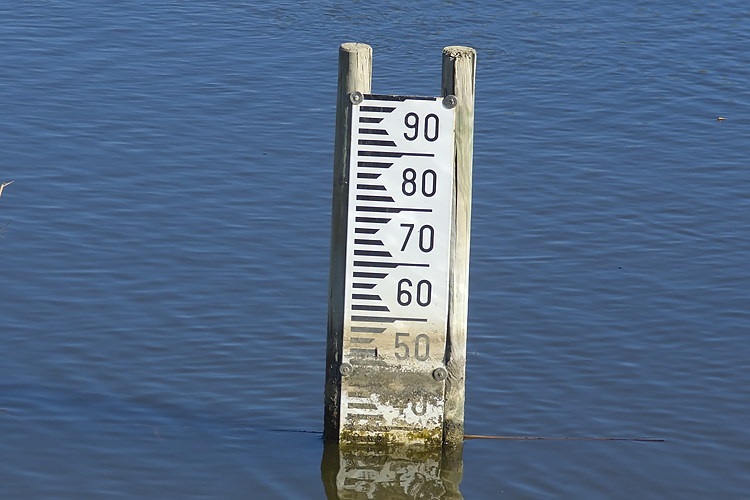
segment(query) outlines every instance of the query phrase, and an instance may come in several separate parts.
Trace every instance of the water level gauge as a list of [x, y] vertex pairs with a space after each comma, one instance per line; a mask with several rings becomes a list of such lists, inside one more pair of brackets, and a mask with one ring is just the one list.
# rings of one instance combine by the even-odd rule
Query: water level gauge
[[368, 436], [401, 433], [400, 441], [428, 441], [441, 436], [446, 371], [444, 366], [447, 328], [451, 215], [454, 193], [454, 153], [455, 97], [437, 98], [367, 95], [355, 93], [352, 98], [348, 215], [341, 399], [341, 440], [357, 440]]

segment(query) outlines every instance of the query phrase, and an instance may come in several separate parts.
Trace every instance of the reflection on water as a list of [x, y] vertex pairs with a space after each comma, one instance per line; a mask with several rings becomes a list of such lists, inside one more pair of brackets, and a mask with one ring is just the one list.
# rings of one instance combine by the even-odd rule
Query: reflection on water
[[463, 473], [462, 448], [448, 450], [432, 449], [428, 450], [410, 447], [374, 448], [348, 446], [342, 449], [336, 443], [326, 443], [321, 466], [321, 473], [328, 500], [361, 500], [412, 499], [429, 500], [433, 499], [454, 500], [464, 500], [458, 488]]

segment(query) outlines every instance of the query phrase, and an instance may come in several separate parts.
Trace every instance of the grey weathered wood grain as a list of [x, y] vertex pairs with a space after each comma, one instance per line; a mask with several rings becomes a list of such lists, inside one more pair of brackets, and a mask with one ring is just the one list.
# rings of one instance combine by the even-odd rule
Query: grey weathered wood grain
[[349, 181], [349, 163], [351, 115], [351, 105], [349, 94], [356, 91], [366, 94], [371, 93], [372, 50], [369, 45], [358, 43], [346, 43], [340, 46], [339, 55], [334, 162], [329, 288], [325, 399], [324, 436], [326, 440], [337, 441], [339, 434], [339, 408], [341, 377], [339, 370], [342, 352], [344, 316], [344, 295], [346, 252], [347, 218]]
[[455, 95], [458, 99], [456, 122], [455, 151], [455, 178], [450, 260], [450, 291], [448, 325], [448, 339], [446, 351], [448, 376], [446, 384], [446, 394], [443, 437], [445, 445], [456, 446], [463, 442], [466, 359], [466, 349], [468, 306], [468, 291], [472, 181], [472, 173], [476, 60], [476, 51], [470, 47], [450, 46], [443, 49], [442, 70], [442, 95]]

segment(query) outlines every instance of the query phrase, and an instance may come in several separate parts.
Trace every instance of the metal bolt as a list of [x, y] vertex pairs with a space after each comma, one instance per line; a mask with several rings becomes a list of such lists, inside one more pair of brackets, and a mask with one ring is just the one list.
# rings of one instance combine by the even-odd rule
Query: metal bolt
[[442, 367], [437, 367], [432, 373], [433, 377], [436, 381], [441, 382], [447, 379], [448, 375], [448, 373], [446, 369]]
[[346, 376], [350, 375], [353, 371], [353, 366], [347, 363], [342, 363], [339, 368], [339, 370], [342, 376]]
[[362, 93], [358, 91], [355, 91], [351, 93], [350, 92], [349, 97], [351, 102], [356, 105], [360, 104], [363, 101], [364, 97]]
[[443, 104], [446, 108], [451, 109], [457, 106], [458, 102], [457, 96], [453, 95], [446, 95], [443, 100]]

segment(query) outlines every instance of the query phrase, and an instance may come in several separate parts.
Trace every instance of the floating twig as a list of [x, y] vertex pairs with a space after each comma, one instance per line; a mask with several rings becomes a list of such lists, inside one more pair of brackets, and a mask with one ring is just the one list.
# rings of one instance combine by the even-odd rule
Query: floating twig
[[2, 192], [5, 187], [13, 183], [15, 181], [9, 181], [11, 182], [4, 183], [3, 182], [1, 186], [0, 184], [0, 197], [2, 194]]
[[[2, 194], [2, 192], [5, 187], [13, 183], [15, 181], [9, 181], [11, 182], [3, 183], [0, 186], [0, 197]], [[11, 221], [10, 219], [7, 224], [1, 228], [0, 227], [0, 231], [1, 231], [7, 228]]]
[[522, 436], [496, 436], [474, 435], [464, 435], [464, 440], [475, 439], [486, 439], [509, 440], [584, 440], [607, 441], [626, 441], [649, 442], [665, 442], [665, 439], [653, 438], [634, 438], [612, 437], [544, 437]]
[[0, 408], [0, 414], [1, 414], [19, 421], [23, 422], [27, 422], [27, 421], [18, 417], [16, 417], [8, 413], [6, 409]]

